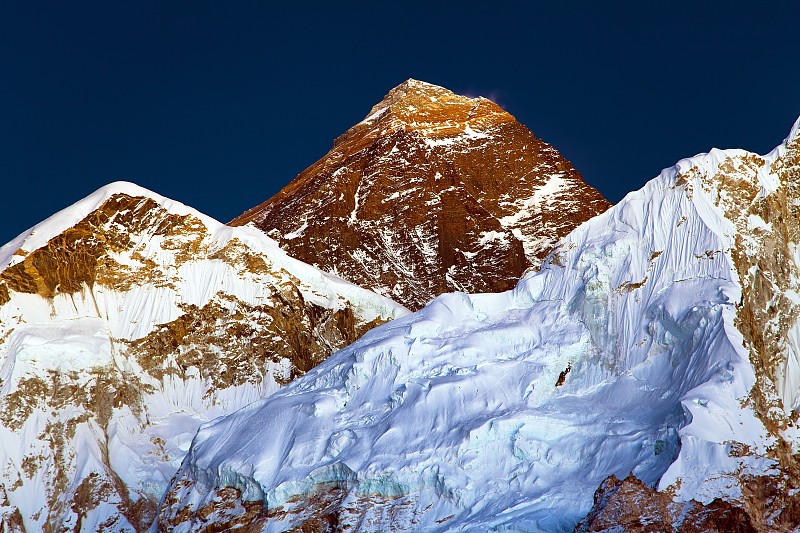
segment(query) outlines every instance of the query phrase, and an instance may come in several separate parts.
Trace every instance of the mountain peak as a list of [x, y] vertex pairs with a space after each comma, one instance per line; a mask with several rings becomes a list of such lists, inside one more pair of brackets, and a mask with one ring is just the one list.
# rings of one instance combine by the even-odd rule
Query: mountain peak
[[471, 98], [459, 95], [444, 87], [410, 78], [392, 89], [387, 94], [381, 102], [374, 107], [379, 108], [384, 107], [387, 105], [411, 105], [416, 104], [422, 107], [437, 107], [448, 104], [462, 104], [467, 103], [472, 104], [483, 98]]
[[483, 97], [472, 98], [457, 94], [443, 87], [413, 79], [408, 79], [388, 92], [384, 99], [374, 106], [361, 124], [380, 125], [382, 129], [416, 131], [427, 137], [440, 138], [461, 134], [470, 130], [480, 131], [502, 123], [514, 121], [514, 117], [490, 100]]
[[0, 271], [12, 264], [21, 260], [23, 249], [29, 251], [45, 245], [48, 241], [76, 224], [111, 199], [121, 195], [136, 198], [147, 198], [161, 206], [168, 212], [180, 216], [191, 215], [198, 219], [208, 227], [214, 227], [223, 226], [220, 222], [189, 207], [177, 201], [169, 199], [143, 187], [130, 182], [122, 181], [116, 181], [99, 188], [94, 192], [70, 206], [58, 212], [26, 231], [10, 242], [0, 248]]
[[412, 309], [418, 309], [439, 294], [456, 290], [467, 292], [496, 292], [512, 288], [526, 268], [538, 265], [557, 240], [583, 221], [605, 210], [609, 204], [597, 191], [587, 185], [564, 157], [489, 99], [460, 96], [440, 86], [410, 79], [392, 89], [365, 119], [338, 137], [329, 153], [298, 176], [277, 195], [233, 220], [231, 226], [252, 223], [276, 239], [289, 254], [393, 299]]
[[407, 312], [399, 305], [287, 256], [266, 236], [252, 228], [230, 228], [182, 204], [127, 182], [111, 183], [24, 233], [0, 252], [0, 465], [0, 531], [37, 531], [64, 529], [121, 532], [145, 531], [152, 520], [155, 506], [200, 424], [259, 399], [357, 339], [369, 328]]
[[413, 92], [436, 93], [444, 91], [452, 93], [453, 92], [441, 86], [420, 80], [417, 80], [413, 78], [409, 78], [391, 90], [389, 94], [399, 91]]

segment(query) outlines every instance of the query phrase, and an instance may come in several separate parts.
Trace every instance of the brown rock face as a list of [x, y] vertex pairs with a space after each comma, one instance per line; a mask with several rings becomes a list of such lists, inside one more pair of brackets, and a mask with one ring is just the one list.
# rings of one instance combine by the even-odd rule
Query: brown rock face
[[672, 502], [672, 495], [666, 492], [657, 492], [649, 488], [631, 474], [622, 481], [612, 475], [595, 492], [593, 510], [576, 526], [575, 533], [625, 532], [630, 533], [691, 533], [704, 532], [735, 533], [755, 533], [760, 530], [754, 527], [747, 513], [739, 507], [718, 499], [706, 505], [693, 500], [688, 502]]
[[371, 112], [368, 117], [338, 138], [330, 152], [300, 175], [275, 196], [232, 221], [231, 226], [252, 223], [270, 234], [293, 256], [398, 301], [410, 309], [418, 309], [440, 293], [458, 290], [469, 292], [498, 292], [512, 288], [526, 268], [537, 266], [556, 241], [584, 221], [606, 210], [610, 204], [555, 150], [494, 103], [484, 98], [469, 99], [432, 84], [409, 80], [392, 90]]

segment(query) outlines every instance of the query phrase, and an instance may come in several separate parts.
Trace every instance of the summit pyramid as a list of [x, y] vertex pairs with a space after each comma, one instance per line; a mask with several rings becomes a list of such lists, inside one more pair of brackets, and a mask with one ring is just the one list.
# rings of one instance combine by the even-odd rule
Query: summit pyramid
[[252, 223], [272, 236], [292, 256], [398, 301], [410, 309], [419, 309], [437, 295], [447, 292], [496, 292], [512, 288], [526, 269], [538, 266], [554, 244], [576, 226], [608, 208], [609, 203], [591, 187], [559, 152], [536, 136], [502, 108], [486, 98], [469, 98], [432, 84], [410, 79], [390, 91], [369, 113], [367, 117], [336, 139], [331, 150], [273, 197], [232, 221], [232, 226]]

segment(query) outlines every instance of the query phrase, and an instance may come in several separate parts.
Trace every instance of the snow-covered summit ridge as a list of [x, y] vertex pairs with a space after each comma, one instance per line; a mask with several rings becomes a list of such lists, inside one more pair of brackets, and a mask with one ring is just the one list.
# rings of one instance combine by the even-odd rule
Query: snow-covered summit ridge
[[365, 119], [360, 122], [359, 126], [380, 127], [384, 134], [399, 130], [414, 131], [423, 136], [435, 139], [464, 135], [470, 136], [485, 135], [487, 130], [506, 122], [515, 121], [514, 117], [490, 100], [483, 97], [472, 98], [459, 95], [443, 87], [413, 79], [409, 79], [391, 90], [384, 99], [373, 107]]
[[[211, 235], [210, 249], [222, 249], [232, 241], [240, 242], [270, 256], [273, 262], [283, 265], [290, 272], [300, 272], [312, 282], [317, 281], [335, 286], [354, 296], [366, 291], [360, 287], [331, 273], [321, 271], [287, 255], [273, 239], [252, 225], [240, 227], [231, 227], [189, 206], [133, 183], [125, 181], [116, 181], [103, 186], [75, 203], [40, 222], [0, 248], [0, 272], [24, 260], [27, 254], [44, 246], [52, 239], [74, 226], [99, 209], [109, 200], [120, 195], [151, 200], [164, 211], [162, 216], [190, 217], [199, 222], [203, 231]], [[401, 314], [406, 312], [403, 308], [388, 298], [368, 292], [369, 298], [380, 298], [386, 308], [396, 308]]]
[[208, 227], [214, 229], [224, 224], [179, 202], [165, 197], [136, 184], [125, 181], [116, 181], [103, 186], [84, 198], [54, 214], [38, 224], [27, 230], [11, 241], [0, 248], [0, 271], [22, 259], [20, 255], [15, 256], [14, 252], [21, 250], [31, 251], [44, 245], [48, 241], [65, 230], [73, 226], [92, 212], [96, 210], [107, 200], [117, 194], [123, 194], [134, 197], [142, 197], [149, 198], [155, 201], [170, 213], [178, 215], [191, 215], [202, 221]]
[[382, 112], [394, 107], [401, 108], [415, 107], [416, 103], [421, 108], [436, 108], [449, 105], [466, 105], [475, 106], [481, 101], [489, 101], [484, 97], [480, 96], [473, 98], [457, 94], [444, 87], [410, 78], [389, 91], [381, 102], [374, 105], [363, 122], [370, 122], [376, 120]]
[[311, 526], [323, 514], [358, 531], [389, 525], [400, 531], [484, 531], [512, 527], [522, 531], [568, 531], [591, 508], [593, 491], [609, 474], [624, 478], [630, 473], [681, 501], [698, 500], [700, 506], [720, 497], [772, 521], [799, 502], [790, 453], [800, 442], [791, 418], [800, 388], [798, 359], [797, 258], [800, 153], [796, 125], [786, 142], [765, 157], [740, 150], [715, 150], [680, 161], [609, 210], [568, 233], [538, 272], [528, 273], [511, 292], [495, 294], [441, 296], [417, 313], [378, 328], [270, 398], [200, 429], [160, 511], [160, 525], [188, 531], [199, 517], [221, 526], [242, 508], [264, 532]]

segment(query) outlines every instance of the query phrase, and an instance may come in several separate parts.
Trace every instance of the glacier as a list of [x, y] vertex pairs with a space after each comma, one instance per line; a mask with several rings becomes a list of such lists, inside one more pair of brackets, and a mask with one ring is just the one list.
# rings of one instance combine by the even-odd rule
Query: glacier
[[[445, 294], [417, 312], [378, 327], [272, 396], [201, 427], [162, 504], [153, 530], [190, 531], [207, 524], [232, 525], [245, 507], [255, 530], [274, 532], [326, 523], [361, 531], [380, 529], [438, 531], [571, 531], [591, 507], [593, 491], [609, 476], [625, 477], [631, 472], [651, 488], [667, 491], [680, 501], [742, 500], [742, 476], [770, 474], [780, 466], [774, 451], [781, 441], [796, 451], [800, 438], [790, 419], [800, 399], [796, 302], [798, 251], [788, 218], [762, 207], [770, 204], [792, 212], [800, 203], [794, 183], [800, 179], [799, 119], [784, 143], [764, 157], [740, 150], [716, 150], [683, 160], [561, 240], [539, 271], [527, 273], [513, 290], [498, 294]], [[772, 314], [788, 324], [758, 322], [766, 310], [752, 310], [751, 280], [782, 280], [773, 284], [790, 302]], [[770, 234], [791, 252], [785, 265], [770, 265], [764, 239]], [[771, 363], [761, 365], [753, 335], [767, 334], [776, 331]], [[753, 329], [743, 330], [744, 310], [755, 316]], [[766, 268], [786, 270], [773, 275]]]

